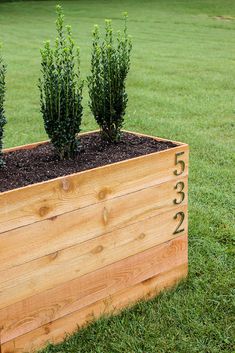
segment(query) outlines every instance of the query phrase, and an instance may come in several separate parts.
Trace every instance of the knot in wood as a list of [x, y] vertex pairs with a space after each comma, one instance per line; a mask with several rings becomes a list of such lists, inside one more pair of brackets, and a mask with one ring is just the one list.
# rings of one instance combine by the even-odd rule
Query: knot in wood
[[104, 207], [103, 214], [103, 219], [105, 226], [108, 222], [108, 211], [106, 207]]
[[63, 179], [62, 182], [62, 189], [67, 192], [68, 191], [71, 189], [71, 185], [69, 180], [67, 179]]
[[39, 210], [39, 214], [42, 218], [43, 217], [49, 213], [50, 209], [48, 206], [44, 206], [40, 208]]

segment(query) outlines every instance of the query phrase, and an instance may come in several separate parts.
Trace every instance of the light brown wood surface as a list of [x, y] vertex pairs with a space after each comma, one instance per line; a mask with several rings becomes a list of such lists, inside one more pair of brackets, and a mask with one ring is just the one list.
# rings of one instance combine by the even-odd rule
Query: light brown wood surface
[[121, 196], [171, 180], [176, 177], [173, 173], [174, 167], [174, 155], [176, 150], [185, 151], [185, 155], [186, 167], [184, 175], [188, 174], [187, 153], [188, 155], [187, 146], [179, 146], [179, 147], [113, 164], [78, 173], [29, 186], [6, 192], [0, 194], [0, 234], [6, 231], [66, 213], [106, 200]]
[[[161, 214], [157, 218], [151, 217], [144, 220], [143, 223], [137, 223], [111, 232], [74, 246], [36, 259], [11, 268], [0, 271], [0, 309], [21, 300], [45, 290], [49, 289], [62, 283], [95, 270], [101, 267], [135, 254], [153, 246], [164, 242], [174, 237], [173, 233], [178, 223], [178, 221], [173, 218], [174, 210]], [[185, 232], [187, 232], [187, 222], [184, 225]]]
[[107, 297], [123, 289], [134, 285], [158, 274], [187, 263], [187, 241], [186, 237], [180, 237], [153, 247], [145, 251], [92, 272], [88, 274], [67, 282], [62, 285], [24, 300], [0, 310], [0, 316], [4, 324], [1, 333], [1, 339], [3, 343], [39, 327], [45, 324], [67, 315], [97, 301]]
[[[187, 275], [187, 238], [188, 146], [177, 142], [177, 147], [167, 150], [105, 166], [6, 192], [0, 194], [0, 339], [1, 353], [20, 353], [41, 348], [47, 340], [55, 342], [62, 340], [66, 332], [71, 333], [76, 329], [77, 325], [82, 326], [101, 315], [116, 312], [144, 297], [152, 297], [164, 288], [168, 288]], [[173, 171], [181, 166], [175, 166], [175, 153], [184, 152], [180, 159], [184, 160], [186, 168], [183, 174], [178, 177]], [[185, 200], [179, 205], [173, 202], [175, 198], [180, 199], [180, 195], [175, 188], [178, 181], [184, 181]], [[185, 218], [180, 228], [183, 232], [175, 233], [179, 223], [179, 218], [173, 218], [179, 212], [184, 212]], [[32, 144], [20, 148], [34, 148], [39, 144]]]
[[[0, 235], [0, 256], [1, 260], [0, 273], [0, 277], [3, 270], [6, 277], [9, 273], [5, 270], [44, 256], [53, 257], [53, 254], [63, 249], [68, 248], [116, 229], [122, 228], [132, 224], [175, 208], [173, 200], [175, 194], [174, 187], [177, 179], [132, 193], [94, 205], [61, 215], [55, 218], [39, 222], [4, 233]], [[187, 177], [181, 178], [185, 183], [185, 193], [187, 190]], [[183, 203], [187, 204], [187, 196]], [[4, 277], [0, 281], [0, 289]]]
[[135, 302], [140, 299], [149, 299], [164, 289], [171, 287], [181, 279], [187, 276], [187, 263], [173, 268], [167, 272], [163, 272], [131, 287], [126, 288], [108, 297], [72, 313], [50, 323], [43, 325], [39, 328], [22, 335], [14, 339], [2, 344], [2, 353], [17, 353], [34, 350], [45, 345], [46, 342], [50, 341], [55, 343], [60, 341], [65, 337], [65, 333], [71, 333], [77, 329], [104, 314], [111, 314], [117, 312], [121, 309]]

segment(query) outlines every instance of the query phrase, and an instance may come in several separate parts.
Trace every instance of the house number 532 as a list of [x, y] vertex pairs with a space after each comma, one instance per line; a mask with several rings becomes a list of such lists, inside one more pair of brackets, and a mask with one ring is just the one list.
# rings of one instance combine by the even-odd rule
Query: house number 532
[[[181, 157], [184, 153], [183, 151], [175, 154], [175, 164], [178, 168], [173, 173], [177, 176], [182, 175], [185, 169], [185, 164], [184, 160], [181, 159]], [[183, 181], [178, 181], [174, 188], [176, 190], [178, 195], [180, 197], [173, 200], [174, 204], [178, 205], [182, 203], [183, 202], [185, 198], [184, 187], [185, 185]], [[179, 222], [173, 234], [177, 234], [183, 232], [185, 228], [181, 228], [182, 225], [184, 221], [185, 216], [184, 212], [180, 211], [182, 212], [177, 212], [174, 217], [175, 220], [179, 219]]]

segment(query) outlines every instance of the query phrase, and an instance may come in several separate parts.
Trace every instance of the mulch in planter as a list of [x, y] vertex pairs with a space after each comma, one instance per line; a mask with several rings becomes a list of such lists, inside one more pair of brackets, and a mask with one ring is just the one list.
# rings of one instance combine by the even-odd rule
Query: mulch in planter
[[128, 133], [123, 133], [121, 141], [115, 144], [108, 143], [101, 140], [99, 133], [94, 133], [80, 137], [80, 145], [78, 154], [76, 158], [72, 160], [59, 161], [55, 153], [53, 146], [49, 143], [44, 144], [32, 149], [9, 152], [4, 154], [5, 167], [0, 170], [0, 192], [9, 190], [44, 181], [97, 167], [132, 158], [175, 147], [176, 145], [169, 141], [157, 141], [151, 138], [139, 136]]

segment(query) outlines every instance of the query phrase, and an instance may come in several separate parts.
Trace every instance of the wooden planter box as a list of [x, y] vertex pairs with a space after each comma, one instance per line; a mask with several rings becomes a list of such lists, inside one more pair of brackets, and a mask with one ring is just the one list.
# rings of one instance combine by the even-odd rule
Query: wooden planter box
[[[169, 288], [187, 275], [187, 217], [188, 145], [177, 142], [177, 147], [59, 178], [6, 192], [0, 193], [0, 333], [1, 353], [7, 353], [31, 351], [42, 347], [48, 342], [59, 342], [69, 333], [101, 315], [115, 312], [143, 298], [150, 298], [165, 288]], [[37, 144], [20, 147], [21, 148], [34, 148]]]

